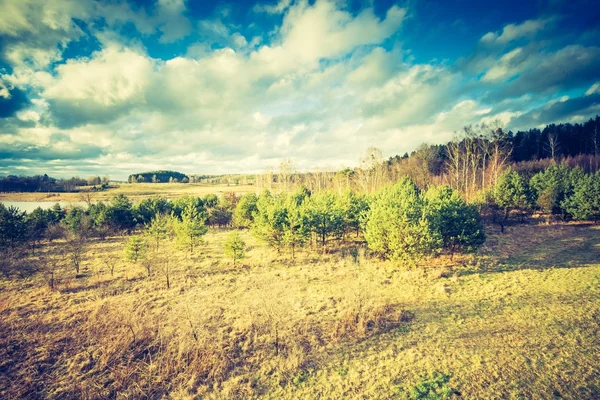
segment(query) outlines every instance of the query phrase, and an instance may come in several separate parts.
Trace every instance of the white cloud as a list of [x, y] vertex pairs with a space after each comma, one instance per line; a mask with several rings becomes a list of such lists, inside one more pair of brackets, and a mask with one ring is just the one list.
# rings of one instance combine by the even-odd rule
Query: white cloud
[[[470, 73], [444, 64], [416, 63], [401, 50], [399, 33], [407, 11], [394, 5], [380, 19], [370, 7], [352, 15], [340, 1], [282, 1], [273, 5], [256, 7], [255, 11], [282, 15], [281, 26], [262, 36], [252, 36], [252, 31], [232, 24], [227, 9], [191, 26], [187, 20], [184, 0], [161, 0], [152, 8], [134, 10], [127, 2], [66, 2], [59, 16], [36, 3], [33, 14], [18, 7], [9, 8], [12, 20], [0, 18], [0, 31], [11, 37], [23, 36], [36, 23], [43, 28], [34, 34], [53, 36], [50, 42], [12, 41], [4, 52], [18, 68], [1, 78], [0, 99], [7, 97], [12, 86], [28, 88], [33, 94], [33, 105], [16, 113], [14, 121], [26, 126], [9, 139], [1, 138], [3, 145], [26, 154], [28, 142], [40, 159], [53, 153], [82, 158], [81, 170], [114, 169], [114, 176], [123, 177], [133, 170], [167, 168], [209, 173], [255, 171], [277, 166], [280, 158], [293, 157], [299, 167], [354, 165], [366, 147], [378, 146], [393, 154], [410, 151], [421, 143], [446, 141], [465, 124], [498, 119], [508, 124], [528, 109], [532, 97], [524, 98], [518, 88], [531, 92], [550, 84], [560, 85], [560, 68], [587, 85], [598, 56], [594, 47], [565, 48], [549, 51], [518, 42], [519, 48], [496, 47], [485, 59], [477, 59], [475, 75], [482, 78], [474, 84]], [[137, 41], [126, 43], [111, 29], [131, 23], [145, 35], [155, 34], [163, 42], [175, 41], [192, 33], [201, 39], [187, 47], [187, 53], [164, 61], [150, 57]], [[83, 34], [70, 18], [76, 14], [85, 19], [104, 18], [108, 26], [103, 32], [93, 32], [103, 48], [86, 58], [73, 59], [48, 68], [62, 56], [59, 45]], [[542, 30], [542, 22], [506, 26], [501, 33], [490, 33], [481, 42], [508, 44]], [[514, 102], [486, 102], [486, 93], [497, 93], [501, 85], [516, 92], [504, 97]], [[73, 167], [57, 161], [55, 169], [72, 174]], [[598, 83], [588, 89], [589, 96], [598, 92]], [[73, 152], [79, 147], [85, 151], [79, 157]], [[471, 85], [477, 88], [472, 93], [465, 89]]]
[[56, 68], [56, 76], [47, 85], [42, 94], [51, 104], [53, 111], [62, 122], [67, 126], [89, 121], [94, 122], [109, 121], [116, 116], [124, 114], [133, 107], [144, 101], [144, 92], [150, 80], [150, 75], [153, 69], [153, 62], [144, 55], [129, 49], [121, 48], [116, 45], [111, 45], [102, 51], [94, 53], [90, 59], [69, 60], [66, 64], [60, 65]]
[[491, 68], [487, 70], [485, 74], [482, 78], [482, 81], [494, 82], [509, 78], [517, 74], [520, 70], [520, 66], [523, 60], [520, 56], [524, 53], [522, 48], [517, 48], [503, 55]]
[[491, 45], [491, 44], [498, 45], [503, 45], [519, 39], [535, 36], [539, 32], [546, 28], [550, 24], [554, 21], [554, 18], [545, 18], [547, 19], [527, 20], [519, 24], [509, 24], [504, 27], [501, 33], [489, 32], [482, 36], [480, 40], [481, 43]]
[[588, 96], [594, 94], [600, 93], [600, 82], [595, 82], [585, 93], [585, 95]]
[[183, 15], [186, 9], [184, 0], [158, 0], [158, 5], [157, 16], [159, 23], [159, 30], [163, 33], [159, 41], [162, 43], [171, 43], [188, 35], [191, 31], [191, 24], [187, 18]]
[[263, 4], [257, 4], [252, 8], [256, 12], [264, 12], [270, 14], [281, 14], [291, 6], [292, 0], [279, 0], [275, 5]]
[[7, 99], [11, 98], [10, 93], [8, 87], [2, 82], [0, 80], [0, 97]]

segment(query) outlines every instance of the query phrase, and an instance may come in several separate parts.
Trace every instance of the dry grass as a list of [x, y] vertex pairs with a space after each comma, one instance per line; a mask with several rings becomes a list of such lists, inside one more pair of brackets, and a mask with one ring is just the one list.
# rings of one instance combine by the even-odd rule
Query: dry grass
[[[124, 183], [112, 183], [111, 188], [101, 192], [93, 193], [93, 201], [110, 201], [115, 195], [124, 194], [134, 200], [138, 200], [154, 196], [160, 196], [168, 198], [174, 198], [188, 195], [192, 196], [201, 196], [212, 193], [217, 194], [228, 192], [234, 192], [239, 194], [257, 191], [254, 185], [233, 185], [221, 184], [217, 185], [205, 184], [161, 183], [138, 183], [134, 184]], [[64, 202], [85, 201], [81, 193], [0, 193], [0, 201], [25, 201]]]
[[[4, 280], [0, 284], [0, 398], [311, 398], [407, 398], [421, 377], [437, 370], [451, 375], [448, 385], [465, 398], [597, 398], [600, 391], [599, 361], [600, 345], [600, 228], [593, 226], [514, 226], [508, 235], [492, 234], [483, 255], [475, 258], [431, 260], [426, 267], [411, 268], [361, 257], [358, 264], [340, 255], [305, 251], [292, 260], [284, 255], [280, 257], [244, 233], [250, 252], [236, 269], [221, 253], [227, 231], [212, 231], [206, 236], [207, 244], [192, 257], [169, 244], [152, 254], [155, 261], [149, 278], [143, 264], [133, 265], [120, 260], [112, 277], [103, 260], [109, 256], [122, 258], [125, 237], [91, 242], [84, 256], [81, 276], [65, 266], [58, 272], [57, 290], [49, 290], [42, 272], [25, 279]], [[45, 259], [59, 258], [62, 242], [45, 246]], [[167, 289], [163, 265], [168, 255], [171, 289]]]

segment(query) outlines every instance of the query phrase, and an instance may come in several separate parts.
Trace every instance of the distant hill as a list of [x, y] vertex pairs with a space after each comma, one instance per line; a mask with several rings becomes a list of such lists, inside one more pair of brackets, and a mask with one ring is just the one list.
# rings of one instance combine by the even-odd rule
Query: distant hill
[[143, 182], [152, 183], [159, 183], [178, 182], [189, 183], [189, 177], [185, 174], [176, 171], [162, 170], [159, 171], [154, 171], [138, 173], [129, 175], [128, 182], [133, 183], [139, 183]]

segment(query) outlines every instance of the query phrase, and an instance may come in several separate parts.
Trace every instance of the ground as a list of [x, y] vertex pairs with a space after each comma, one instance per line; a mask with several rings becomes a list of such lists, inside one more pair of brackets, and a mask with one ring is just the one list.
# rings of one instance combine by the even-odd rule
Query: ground
[[[92, 201], [110, 201], [115, 195], [124, 194], [134, 200], [138, 200], [154, 196], [160, 196], [169, 198], [173, 198], [188, 195], [201, 196], [214, 193], [219, 194], [227, 192], [234, 192], [238, 194], [250, 192], [255, 192], [256, 187], [252, 185], [202, 184], [168, 183], [111, 183], [111, 187], [107, 190], [96, 192], [90, 194]], [[27, 201], [62, 202], [87, 201], [88, 197], [88, 193], [72, 192], [62, 193], [54, 192], [50, 193], [32, 192], [24, 193], [0, 193], [0, 201]], [[89, 187], [81, 187], [84, 191], [90, 189]]]
[[[581, 224], [511, 226], [504, 235], [490, 228], [488, 242], [478, 255], [454, 258], [438, 257], [415, 267], [365, 257], [361, 250], [356, 263], [342, 244], [327, 252], [305, 250], [295, 256], [270, 250], [243, 231], [248, 247], [247, 257], [236, 266], [223, 255], [222, 245], [229, 231], [212, 229], [192, 255], [168, 242], [148, 253], [154, 261], [149, 277], [143, 263], [124, 262], [123, 255], [126, 238], [118, 237], [89, 242], [79, 276], [70, 267], [63, 242], [46, 244], [44, 251], [30, 258], [36, 270], [46, 265], [46, 271], [0, 281], [0, 398], [279, 398], [366, 399], [418, 398], [513, 399], [546, 398], [593, 399], [600, 395], [600, 226]], [[46, 278], [50, 259], [61, 264], [55, 290], [49, 289]], [[114, 277], [105, 265], [117, 259]]]

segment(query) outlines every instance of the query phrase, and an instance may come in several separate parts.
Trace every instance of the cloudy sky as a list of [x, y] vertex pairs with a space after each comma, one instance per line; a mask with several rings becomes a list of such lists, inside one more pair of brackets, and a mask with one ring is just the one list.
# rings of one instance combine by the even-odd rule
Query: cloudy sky
[[105, 173], [119, 180], [130, 173], [153, 169], [173, 169], [188, 173], [259, 172], [289, 158], [300, 168], [354, 166], [368, 146], [380, 147], [386, 157], [410, 151], [423, 142], [443, 143], [464, 125], [498, 119], [511, 130], [561, 121], [581, 121], [600, 113], [600, 9], [594, 0], [474, 1], [409, 0], [402, 2], [371, 0], [264, 1], [154, 0], [0, 0], [0, 174], [25, 174], [46, 173], [59, 177]]

